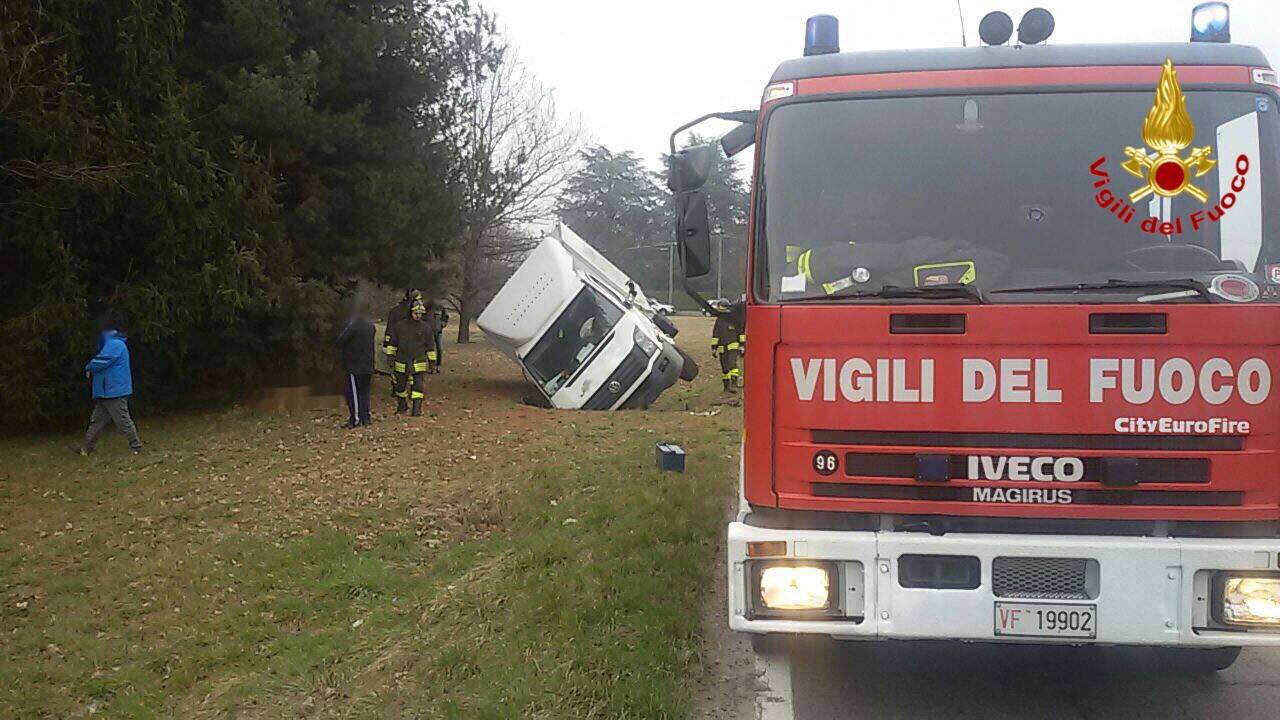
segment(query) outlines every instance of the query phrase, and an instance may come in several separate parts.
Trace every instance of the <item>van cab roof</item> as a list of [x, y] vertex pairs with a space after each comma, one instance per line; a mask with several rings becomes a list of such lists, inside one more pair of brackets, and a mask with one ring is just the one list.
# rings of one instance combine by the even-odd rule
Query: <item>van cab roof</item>
[[1209, 65], [1271, 67], [1261, 50], [1251, 46], [1222, 43], [1186, 43], [1091, 44], [1043, 45], [923, 49], [855, 52], [812, 56], [784, 61], [773, 74], [771, 83], [809, 78], [875, 73], [1037, 67], [1161, 65], [1167, 57], [1177, 65]]

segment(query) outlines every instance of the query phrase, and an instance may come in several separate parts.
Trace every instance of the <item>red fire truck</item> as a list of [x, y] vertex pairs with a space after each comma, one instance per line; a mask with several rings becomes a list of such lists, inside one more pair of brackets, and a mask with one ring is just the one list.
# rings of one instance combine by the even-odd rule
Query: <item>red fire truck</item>
[[[677, 229], [687, 286], [709, 267], [707, 209], [700, 188], [717, 151], [732, 154], [754, 145], [740, 512], [728, 529], [730, 626], [754, 634], [818, 634], [845, 639], [920, 639], [1164, 646], [1201, 668], [1225, 669], [1245, 646], [1280, 645], [1280, 402], [1272, 389], [1280, 357], [1280, 87], [1261, 51], [1229, 42], [1229, 15], [1222, 2], [1197, 7], [1191, 43], [1103, 45], [1044, 45], [1054, 22], [1042, 9], [1023, 17], [1014, 45], [1009, 16], [994, 12], [981, 23], [982, 47], [840, 54], [834, 18], [810, 19], [805, 56], [779, 65], [757, 111], [713, 113], [673, 132], [670, 182], [678, 198]], [[710, 116], [741, 123], [715, 145], [677, 150], [676, 135]]]

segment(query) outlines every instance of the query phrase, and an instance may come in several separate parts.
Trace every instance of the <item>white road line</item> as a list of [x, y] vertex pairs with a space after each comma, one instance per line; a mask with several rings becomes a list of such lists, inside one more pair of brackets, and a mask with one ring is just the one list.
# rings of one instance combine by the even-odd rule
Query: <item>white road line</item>
[[763, 686], [756, 693], [757, 720], [794, 720], [792, 702], [790, 656], [785, 648], [771, 652], [756, 654], [756, 667]]

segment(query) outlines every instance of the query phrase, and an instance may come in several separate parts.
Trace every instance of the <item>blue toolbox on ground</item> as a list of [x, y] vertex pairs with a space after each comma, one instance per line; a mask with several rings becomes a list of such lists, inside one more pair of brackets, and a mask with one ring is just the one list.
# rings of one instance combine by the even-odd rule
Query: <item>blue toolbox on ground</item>
[[658, 468], [664, 471], [684, 472], [685, 468], [685, 451], [678, 445], [666, 443], [659, 443], [656, 447]]

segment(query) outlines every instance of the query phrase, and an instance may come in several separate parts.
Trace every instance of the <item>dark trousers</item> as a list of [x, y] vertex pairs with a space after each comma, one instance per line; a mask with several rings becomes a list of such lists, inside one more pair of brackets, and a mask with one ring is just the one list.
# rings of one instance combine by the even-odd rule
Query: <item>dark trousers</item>
[[96, 399], [82, 448], [85, 452], [91, 452], [97, 440], [108, 424], [112, 424], [124, 434], [131, 448], [136, 451], [141, 450], [143, 446], [130, 413], [128, 403], [128, 396], [108, 399]]
[[425, 396], [426, 375], [430, 367], [429, 362], [411, 360], [406, 362], [394, 361], [393, 366], [393, 390], [396, 397], [405, 400], [421, 401]]
[[436, 352], [436, 367], [438, 368], [442, 367], [443, 354], [442, 331], [434, 332], [434, 337]]
[[725, 389], [741, 387], [742, 381], [742, 375], [741, 364], [742, 354], [741, 350], [729, 350], [723, 352], [719, 357], [722, 373], [722, 379]]
[[348, 373], [344, 387], [344, 393], [349, 411], [349, 421], [351, 425], [367, 425], [370, 421], [369, 399], [372, 374], [362, 373], [358, 374]]

